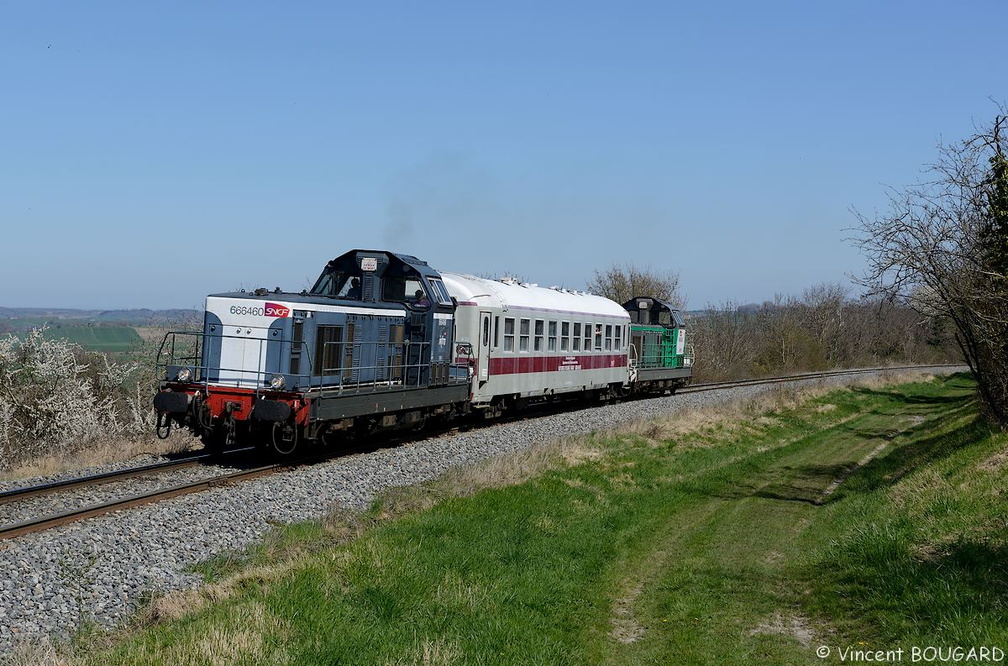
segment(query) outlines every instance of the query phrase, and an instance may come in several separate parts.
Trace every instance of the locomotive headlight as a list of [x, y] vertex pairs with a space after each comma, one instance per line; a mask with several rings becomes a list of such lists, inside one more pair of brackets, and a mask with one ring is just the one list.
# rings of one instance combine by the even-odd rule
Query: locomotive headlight
[[180, 382], [189, 382], [192, 378], [192, 370], [187, 367], [179, 370], [176, 376], [176, 380]]
[[271, 376], [269, 383], [269, 387], [274, 390], [282, 390], [285, 385], [285, 379], [283, 375], [278, 374]]

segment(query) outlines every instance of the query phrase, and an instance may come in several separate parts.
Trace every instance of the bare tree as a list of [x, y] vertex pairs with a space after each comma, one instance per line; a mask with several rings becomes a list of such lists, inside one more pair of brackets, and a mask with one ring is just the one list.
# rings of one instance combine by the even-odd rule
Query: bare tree
[[825, 355], [826, 367], [836, 367], [840, 362], [840, 350], [844, 329], [844, 316], [846, 309], [847, 288], [838, 283], [814, 285], [803, 292], [802, 304], [805, 310], [804, 327], [814, 336]]
[[706, 381], [771, 375], [786, 372], [911, 362], [945, 362], [958, 357], [954, 342], [939, 319], [922, 317], [908, 307], [875, 298], [852, 302], [844, 298], [845, 288], [839, 285], [819, 285], [806, 290], [801, 298], [780, 295], [760, 305], [739, 306], [730, 302], [692, 314], [688, 323], [697, 361], [694, 371], [697, 378]]
[[745, 314], [740, 310], [737, 303], [727, 302], [720, 305], [710, 306], [700, 315], [690, 320], [689, 338], [694, 346], [696, 358], [704, 360], [694, 371], [705, 380], [715, 380], [744, 377], [750, 375], [752, 333]]
[[614, 264], [604, 272], [596, 270], [593, 279], [588, 282], [587, 290], [606, 297], [618, 303], [624, 303], [637, 296], [647, 296], [655, 298], [677, 309], [683, 309], [685, 305], [685, 298], [680, 292], [679, 275], [671, 270], [655, 271], [648, 267], [640, 269], [632, 265], [621, 266]]
[[907, 303], [922, 314], [946, 316], [954, 326], [957, 343], [977, 379], [980, 397], [988, 413], [1002, 426], [1008, 425], [1008, 219], [1008, 118], [1002, 105], [991, 124], [978, 128], [973, 136], [959, 143], [939, 146], [939, 160], [927, 169], [933, 179], [900, 191], [890, 190], [890, 212], [870, 218], [855, 212], [861, 228], [855, 242], [868, 258], [868, 270], [860, 282], [870, 288], [872, 293]]

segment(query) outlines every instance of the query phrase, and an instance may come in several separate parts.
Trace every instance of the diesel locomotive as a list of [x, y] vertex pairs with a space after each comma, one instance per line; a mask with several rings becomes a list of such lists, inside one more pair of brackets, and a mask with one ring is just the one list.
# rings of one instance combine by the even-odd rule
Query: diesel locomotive
[[637, 298], [622, 306], [602, 297], [572, 290], [437, 271], [414, 256], [379, 250], [352, 250], [328, 262], [312, 289], [297, 293], [262, 290], [208, 295], [202, 331], [167, 333], [156, 361], [164, 377], [154, 398], [158, 436], [167, 437], [173, 425], [187, 427], [211, 449], [246, 443], [266, 445], [281, 454], [291, 454], [301, 442], [333, 441], [346, 434], [422, 426], [429, 421], [476, 413], [490, 418], [527, 403], [579, 396], [607, 399], [635, 393], [674, 390], [691, 380], [692, 361], [685, 342], [685, 326], [678, 312], [649, 297]]

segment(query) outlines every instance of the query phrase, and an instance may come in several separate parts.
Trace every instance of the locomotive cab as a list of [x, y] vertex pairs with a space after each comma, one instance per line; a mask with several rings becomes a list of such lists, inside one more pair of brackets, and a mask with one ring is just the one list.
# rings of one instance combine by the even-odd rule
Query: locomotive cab
[[[322, 299], [357, 300], [381, 309], [398, 308], [394, 320], [378, 322], [377, 330], [371, 331], [366, 325], [363, 334], [356, 327], [350, 337], [378, 341], [381, 353], [386, 339], [397, 348], [402, 345], [406, 363], [400, 358], [391, 366], [404, 365], [407, 369], [407, 384], [416, 386], [444, 383], [449, 375], [451, 340], [455, 305], [444, 286], [439, 273], [415, 257], [393, 253], [355, 250], [330, 261], [309, 293]], [[358, 361], [352, 357], [357, 352], [367, 355], [356, 364], [366, 368], [379, 357], [362, 345], [351, 349], [350, 366]], [[379, 362], [374, 366], [377, 371], [386, 364]], [[375, 377], [384, 379], [384, 372], [378, 372]], [[384, 326], [390, 327], [391, 337], [386, 332]]]

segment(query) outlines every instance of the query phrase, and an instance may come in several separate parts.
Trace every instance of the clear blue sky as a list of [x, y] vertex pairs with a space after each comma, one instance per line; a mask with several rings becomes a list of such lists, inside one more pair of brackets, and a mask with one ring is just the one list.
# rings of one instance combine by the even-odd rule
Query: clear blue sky
[[261, 286], [298, 290], [309, 286], [327, 260], [355, 247], [388, 248], [416, 255], [440, 269], [486, 274], [510, 272], [535, 282], [581, 288], [597, 268], [622, 263], [678, 272], [691, 308], [727, 301], [758, 302], [862, 271], [862, 258], [844, 239], [853, 223], [850, 207], [868, 212], [885, 207], [884, 185], [909, 185], [934, 155], [937, 141], [964, 138], [1008, 97], [1004, 0], [791, 2], [317, 2], [0, 2], [0, 218], [3, 230], [0, 306], [199, 308], [206, 293]]

